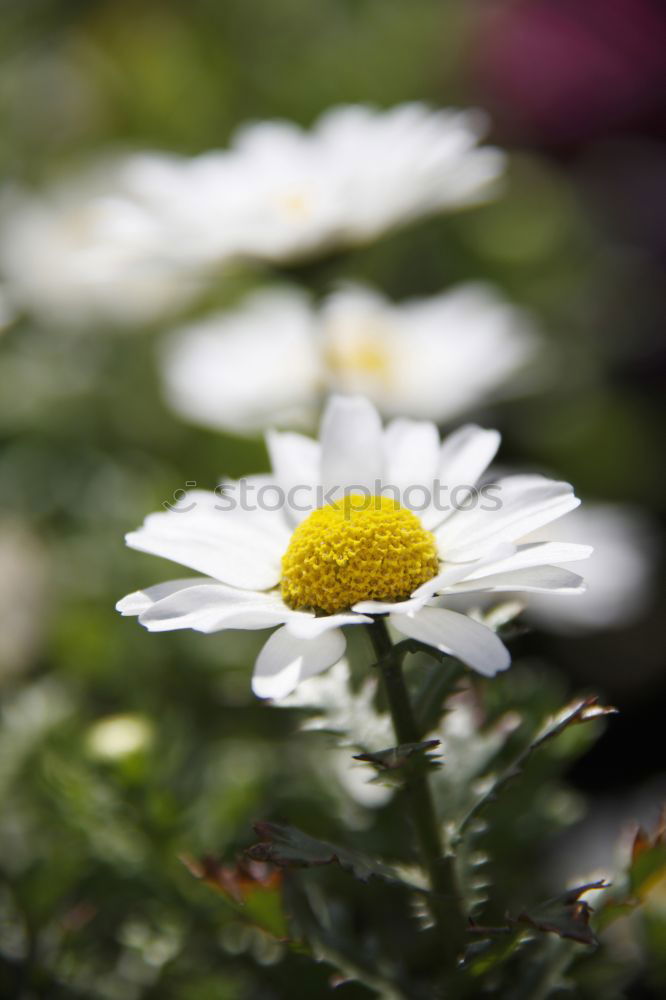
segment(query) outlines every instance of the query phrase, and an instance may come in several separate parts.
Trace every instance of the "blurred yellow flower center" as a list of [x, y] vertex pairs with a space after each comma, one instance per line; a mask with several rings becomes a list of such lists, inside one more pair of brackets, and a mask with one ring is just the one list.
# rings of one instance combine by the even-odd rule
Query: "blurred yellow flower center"
[[281, 590], [284, 601], [293, 608], [307, 608], [333, 613], [341, 611], [363, 600], [398, 600], [406, 598], [420, 585], [434, 576], [439, 568], [434, 535], [423, 528], [418, 518], [392, 498], [352, 494], [315, 511], [296, 528], [282, 562]]
[[281, 206], [288, 218], [292, 221], [301, 221], [307, 219], [311, 212], [311, 203], [306, 193], [295, 191], [291, 193], [283, 195], [279, 200]]
[[389, 365], [386, 351], [377, 341], [374, 337], [357, 336], [353, 339], [341, 340], [337, 342], [332, 342], [325, 350], [325, 358], [329, 367], [334, 374], [343, 376], [349, 374], [373, 375], [387, 377], [389, 373]]

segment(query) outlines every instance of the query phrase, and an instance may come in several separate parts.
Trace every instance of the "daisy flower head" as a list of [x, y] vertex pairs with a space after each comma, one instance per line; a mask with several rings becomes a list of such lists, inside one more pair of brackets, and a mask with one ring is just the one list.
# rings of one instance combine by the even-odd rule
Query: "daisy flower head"
[[28, 311], [40, 321], [65, 327], [101, 322], [120, 328], [151, 322], [188, 302], [199, 291], [200, 280], [170, 248], [175, 244], [165, 220], [131, 190], [122, 157], [86, 169], [37, 193], [13, 188], [5, 191], [0, 202], [0, 262], [14, 306]]
[[166, 401], [177, 413], [200, 424], [237, 433], [252, 433], [273, 426], [309, 429], [327, 392], [365, 395], [386, 416], [403, 415], [443, 422], [483, 401], [521, 390], [540, 340], [528, 316], [505, 300], [488, 284], [459, 285], [436, 296], [393, 303], [369, 287], [347, 283], [316, 307], [301, 290], [288, 286], [263, 289], [250, 294], [234, 309], [222, 312], [173, 331], [161, 351], [161, 369]]
[[487, 126], [486, 116], [477, 111], [435, 110], [415, 101], [383, 111], [363, 104], [334, 107], [322, 115], [310, 130], [303, 130], [291, 122], [271, 121], [248, 124], [239, 130], [231, 146], [238, 166], [240, 204], [244, 205], [242, 239], [244, 252], [280, 261], [332, 246], [369, 241], [396, 226], [432, 213], [475, 204], [489, 197], [504, 169], [505, 157], [498, 149], [478, 147]]
[[136, 154], [127, 158], [126, 175], [136, 197], [169, 225], [179, 249], [209, 264], [235, 256], [279, 263], [370, 240], [397, 226], [431, 214], [476, 204], [493, 196], [506, 161], [500, 150], [479, 145], [487, 127], [486, 116], [479, 111], [434, 110], [416, 101], [383, 110], [360, 104], [330, 108], [307, 130], [287, 120], [258, 121], [240, 126], [227, 149], [211, 150], [190, 158], [151, 153]]
[[177, 508], [153, 514], [126, 539], [129, 546], [179, 563], [204, 576], [162, 583], [124, 597], [116, 607], [123, 615], [134, 615], [151, 632], [187, 628], [207, 633], [228, 629], [274, 629], [256, 660], [252, 685], [258, 697], [280, 698], [291, 692], [300, 681], [333, 666], [345, 653], [344, 629], [385, 617], [397, 632], [453, 656], [488, 677], [510, 666], [510, 654], [494, 631], [472, 618], [447, 607], [447, 598], [462, 594], [533, 592], [557, 595], [582, 593], [582, 577], [559, 565], [589, 556], [589, 546], [559, 542], [523, 542], [523, 538], [579, 505], [570, 485], [535, 475], [509, 476], [481, 489], [476, 486], [499, 448], [499, 433], [468, 425], [440, 441], [435, 424], [396, 419], [383, 429], [377, 410], [363, 397], [334, 396], [324, 412], [319, 442], [295, 433], [269, 432], [267, 439], [273, 474], [240, 480], [214, 492], [192, 491]]

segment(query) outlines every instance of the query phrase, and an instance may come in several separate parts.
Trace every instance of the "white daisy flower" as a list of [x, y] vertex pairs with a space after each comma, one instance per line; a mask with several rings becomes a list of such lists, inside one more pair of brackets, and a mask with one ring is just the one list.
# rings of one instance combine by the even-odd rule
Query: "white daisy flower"
[[3, 195], [0, 216], [0, 264], [15, 306], [30, 312], [44, 322], [65, 326], [100, 321], [117, 326], [130, 326], [151, 321], [182, 305], [198, 291], [199, 281], [169, 249], [174, 242], [160, 218], [135, 198], [124, 184], [121, 161], [84, 172], [37, 195], [12, 189]]
[[207, 426], [249, 434], [270, 426], [310, 428], [326, 391], [366, 395], [386, 417], [401, 414], [442, 422], [482, 401], [519, 387], [519, 374], [536, 352], [537, 336], [525, 314], [502, 299], [489, 285], [467, 284], [433, 297], [394, 304], [370, 289], [352, 284], [333, 294], [317, 310], [300, 290], [285, 288], [258, 291], [248, 296], [236, 309], [214, 315], [173, 332], [162, 352], [162, 371], [166, 400], [178, 414]]
[[189, 159], [148, 153], [127, 159], [126, 174], [133, 191], [163, 218], [168, 218], [181, 248], [204, 259], [221, 259], [232, 253], [273, 261], [289, 260], [337, 246], [369, 241], [396, 226], [431, 213], [476, 204], [492, 195], [506, 159], [498, 149], [477, 146], [486, 129], [486, 116], [477, 111], [433, 110], [420, 103], [409, 103], [385, 111], [362, 105], [339, 106], [324, 113], [309, 131], [287, 121], [267, 121], [246, 125], [237, 132], [228, 151], [212, 151]]
[[578, 503], [571, 486], [534, 475], [509, 476], [481, 495], [473, 487], [497, 452], [499, 433], [466, 426], [440, 442], [435, 424], [396, 419], [383, 431], [377, 410], [363, 397], [333, 397], [325, 413], [319, 442], [294, 433], [269, 433], [268, 439], [273, 475], [244, 480], [221, 492], [193, 491], [178, 509], [152, 514], [126, 541], [131, 547], [181, 563], [205, 576], [168, 582], [128, 595], [116, 606], [123, 615], [135, 615], [151, 632], [190, 628], [207, 633], [230, 629], [275, 629], [257, 658], [252, 685], [258, 697], [283, 698], [302, 680], [333, 666], [345, 653], [344, 627], [372, 623], [376, 616], [385, 616], [396, 631], [456, 657], [487, 677], [510, 666], [509, 652], [494, 632], [472, 618], [445, 607], [447, 594], [516, 592], [581, 593], [582, 578], [557, 564], [588, 557], [589, 546], [554, 542], [523, 543], [522, 538], [573, 509]]

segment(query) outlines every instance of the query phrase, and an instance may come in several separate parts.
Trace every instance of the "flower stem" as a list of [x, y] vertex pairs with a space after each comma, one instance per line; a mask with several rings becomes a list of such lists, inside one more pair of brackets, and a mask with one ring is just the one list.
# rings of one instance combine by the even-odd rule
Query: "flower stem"
[[[431, 910], [438, 933], [438, 944], [449, 971], [453, 971], [458, 957], [464, 946], [466, 920], [456, 882], [453, 858], [443, 854], [441, 836], [427, 775], [421, 767], [406, 768], [405, 787], [422, 859], [429, 876], [431, 891]], [[397, 740], [399, 744], [420, 742], [421, 736], [402, 670], [402, 658], [391, 642], [384, 620], [380, 618], [367, 627], [377, 658], [377, 664], [381, 673]]]

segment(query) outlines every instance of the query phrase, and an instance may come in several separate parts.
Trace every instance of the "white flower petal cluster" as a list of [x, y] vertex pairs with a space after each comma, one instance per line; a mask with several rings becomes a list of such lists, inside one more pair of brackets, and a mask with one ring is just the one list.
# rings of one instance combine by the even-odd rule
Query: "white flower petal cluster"
[[121, 163], [110, 163], [55, 186], [40, 196], [17, 190], [5, 192], [0, 207], [0, 265], [14, 306], [29, 311], [42, 321], [63, 326], [99, 321], [119, 327], [153, 321], [186, 303], [200, 288], [200, 278], [170, 249], [171, 239], [164, 220], [148, 209], [124, 184]]
[[[288, 605], [282, 597], [283, 558], [297, 529], [322, 511], [306, 504], [248, 508], [220, 503], [219, 495], [198, 490], [189, 494], [182, 509], [151, 514], [139, 530], [126, 536], [130, 547], [178, 562], [204, 576], [171, 581], [130, 594], [118, 603], [120, 613], [135, 616], [151, 632], [187, 628], [207, 633], [228, 629], [274, 629], [256, 660], [252, 688], [259, 697], [282, 698], [301, 682], [338, 662], [345, 652], [344, 626], [371, 624], [377, 615], [385, 616], [396, 631], [456, 657], [487, 677], [509, 667], [510, 655], [496, 633], [479, 622], [446, 606], [448, 596], [513, 592], [571, 594], [583, 592], [582, 579], [560, 565], [588, 557], [590, 546], [560, 542], [525, 542], [525, 538], [579, 505], [570, 485], [535, 475], [515, 475], [496, 482], [498, 504], [457, 505], [445, 511], [435, 503], [412, 511], [435, 546], [437, 567], [431, 577], [404, 598], [387, 601], [355, 599], [352, 605], [329, 615]], [[395, 486], [409, 494], [408, 485], [438, 482], [470, 489], [484, 473], [499, 447], [499, 433], [468, 425], [440, 442], [435, 424], [398, 419], [383, 430], [378, 413], [365, 398], [335, 396], [324, 414], [319, 443], [297, 434], [272, 432], [267, 439], [274, 474], [259, 481], [288, 491], [291, 486], [317, 486], [336, 495], [361, 488], [377, 496], [377, 483]], [[394, 537], [388, 544], [399, 549], [403, 542]]]
[[381, 111], [357, 104], [330, 109], [308, 131], [286, 121], [261, 122], [240, 128], [229, 148], [188, 158], [158, 153], [136, 153], [118, 157], [36, 195], [6, 190], [0, 208], [0, 268], [10, 286], [12, 301], [49, 322], [68, 324], [98, 319], [119, 325], [149, 322], [190, 299], [212, 271], [239, 257], [280, 262], [375, 238], [388, 229], [427, 214], [475, 203], [489, 196], [504, 167], [504, 156], [497, 150], [477, 146], [486, 124], [479, 112], [436, 111], [416, 102]]
[[334, 293], [317, 309], [301, 291], [294, 288], [271, 288], [250, 294], [236, 309], [217, 314], [176, 330], [167, 341], [161, 357], [166, 400], [179, 415], [209, 427], [248, 434], [272, 426], [311, 427], [325, 392], [358, 393], [370, 399], [385, 416], [403, 415], [443, 422], [483, 400], [519, 387], [519, 375], [536, 353], [538, 338], [527, 317], [484, 284], [466, 284], [433, 297], [393, 304], [375, 291], [351, 284]]
[[184, 251], [208, 259], [236, 254], [273, 261], [291, 260], [335, 247], [372, 240], [392, 228], [428, 214], [478, 203], [492, 195], [505, 164], [505, 155], [496, 149], [477, 145], [486, 130], [486, 116], [477, 111], [433, 110], [417, 101], [382, 111], [365, 105], [339, 106], [324, 113], [309, 131], [285, 120], [246, 124], [233, 136], [229, 150], [209, 152], [189, 159], [146, 154], [127, 161], [126, 175], [131, 186], [161, 217], [168, 217]]

